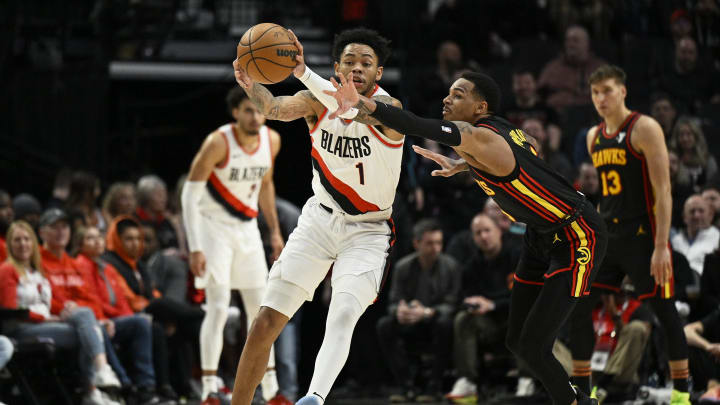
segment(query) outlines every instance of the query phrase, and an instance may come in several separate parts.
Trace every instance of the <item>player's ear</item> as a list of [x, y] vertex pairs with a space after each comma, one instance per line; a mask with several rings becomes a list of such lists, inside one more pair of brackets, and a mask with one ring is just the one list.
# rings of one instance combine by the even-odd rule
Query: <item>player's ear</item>
[[375, 80], [376, 82], [380, 80], [383, 74], [384, 68], [383, 70], [383, 66], [379, 66], [376, 73], [376, 77]]
[[625, 85], [622, 85], [621, 88], [621, 92], [624, 99], [627, 95], [627, 89]]
[[338, 68], [339, 68], [339, 64], [336, 60], [336, 62], [334, 62], [334, 67], [333, 65], [334, 72], [334, 76], [339, 77], [339, 73]]
[[488, 112], [489, 106], [487, 102], [488, 101], [482, 100], [477, 103], [476, 108], [476, 114], [487, 114]]
[[234, 107], [231, 112], [231, 114], [234, 120], [237, 121], [239, 118], [240, 109], [239, 106], [238, 107]]

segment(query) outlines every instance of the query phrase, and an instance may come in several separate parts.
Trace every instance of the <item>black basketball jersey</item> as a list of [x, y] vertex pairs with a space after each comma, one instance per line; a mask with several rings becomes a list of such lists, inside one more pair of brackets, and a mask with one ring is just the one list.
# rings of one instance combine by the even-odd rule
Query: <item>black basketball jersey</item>
[[515, 168], [509, 175], [501, 177], [492, 175], [474, 167], [470, 167], [471, 174], [485, 193], [496, 201], [505, 214], [515, 221], [522, 222], [542, 232], [556, 227], [572, 215], [584, 198], [582, 194], [575, 190], [563, 177], [537, 156], [535, 149], [528, 141], [522, 130], [517, 128], [503, 118], [493, 116], [479, 120], [475, 126], [489, 129], [503, 137], [510, 147], [516, 160]]
[[642, 115], [636, 112], [632, 112], [616, 132], [612, 134], [606, 133], [606, 126], [604, 122], [598, 125], [591, 147], [591, 155], [594, 166], [597, 168], [602, 195], [599, 204], [599, 212], [608, 224], [620, 224], [648, 220], [654, 231], [654, 216], [650, 214], [654, 205], [654, 199], [645, 157], [631, 146], [631, 136], [634, 125]]

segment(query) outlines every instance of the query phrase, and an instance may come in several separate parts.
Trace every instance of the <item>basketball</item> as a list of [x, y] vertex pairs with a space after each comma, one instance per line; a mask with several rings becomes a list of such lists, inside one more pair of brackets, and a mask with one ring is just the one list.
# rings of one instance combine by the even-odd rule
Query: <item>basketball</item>
[[247, 30], [242, 37], [237, 47], [237, 58], [240, 64], [241, 68], [245, 70], [252, 80], [264, 84], [274, 84], [282, 81], [290, 75], [297, 64], [294, 57], [298, 54], [298, 50], [294, 43], [292, 37], [288, 30], [279, 25], [271, 23], [260, 23]]

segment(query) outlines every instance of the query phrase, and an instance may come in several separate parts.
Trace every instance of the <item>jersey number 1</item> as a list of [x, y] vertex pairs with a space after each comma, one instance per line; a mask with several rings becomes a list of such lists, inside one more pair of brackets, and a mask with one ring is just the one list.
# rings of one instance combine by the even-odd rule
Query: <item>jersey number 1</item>
[[364, 173], [363, 164], [361, 161], [354, 166], [359, 169], [359, 183], [362, 185], [364, 185]]

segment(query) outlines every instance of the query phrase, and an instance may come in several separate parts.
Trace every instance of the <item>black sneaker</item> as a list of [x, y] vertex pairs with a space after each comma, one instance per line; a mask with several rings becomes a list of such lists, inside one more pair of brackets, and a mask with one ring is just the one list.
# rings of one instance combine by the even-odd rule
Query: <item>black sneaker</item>
[[168, 384], [164, 384], [157, 388], [157, 393], [161, 398], [162, 400], [169, 401], [167, 400], [178, 401], [179, 397], [172, 387]]
[[160, 398], [155, 392], [154, 388], [149, 387], [145, 386], [142, 386], [137, 388], [136, 399], [138, 404], [143, 405], [153, 405], [160, 404]]

